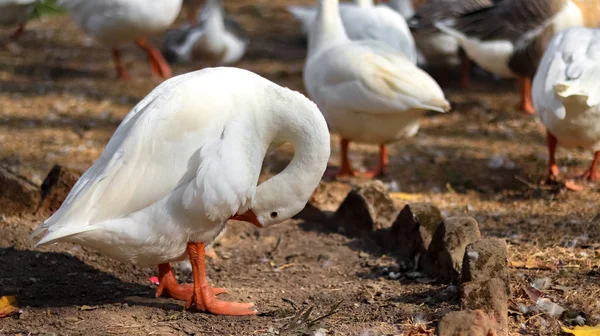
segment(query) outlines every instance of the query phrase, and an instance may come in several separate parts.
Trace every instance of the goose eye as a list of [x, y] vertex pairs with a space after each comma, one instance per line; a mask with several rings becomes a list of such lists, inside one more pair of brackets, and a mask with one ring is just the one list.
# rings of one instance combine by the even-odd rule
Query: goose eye
[[271, 218], [273, 219], [277, 217], [278, 216], [278, 212], [272, 212], [270, 215]]

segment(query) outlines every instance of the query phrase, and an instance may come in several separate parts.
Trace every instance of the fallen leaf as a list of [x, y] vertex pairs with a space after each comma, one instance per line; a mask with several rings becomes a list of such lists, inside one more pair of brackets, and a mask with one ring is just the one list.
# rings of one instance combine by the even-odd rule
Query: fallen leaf
[[509, 267], [514, 268], [534, 269], [541, 270], [551, 270], [555, 269], [555, 267], [545, 264], [542, 263], [534, 259], [530, 258], [526, 262], [518, 261], [510, 261], [509, 263]]
[[533, 302], [537, 302], [539, 298], [543, 296], [545, 294], [544, 293], [537, 289], [531, 286], [529, 286], [524, 288], [525, 293], [527, 294], [532, 301]]
[[572, 334], [576, 336], [600, 336], [600, 324], [594, 327], [590, 326], [576, 327], [573, 329], [569, 329], [565, 327], [562, 327], [562, 331], [566, 333]]
[[16, 303], [16, 298], [13, 296], [3, 296], [1, 297], [0, 298], [0, 318], [10, 316], [19, 312], [20, 310], [17, 306], [13, 305]]
[[391, 194], [390, 192], [390, 197], [394, 199], [398, 199], [403, 200], [412, 201], [420, 199], [423, 196], [420, 194], [412, 194], [400, 192], [392, 192]]
[[82, 305], [80, 308], [80, 310], [85, 311], [94, 310], [99, 308], [99, 306], [94, 306]]

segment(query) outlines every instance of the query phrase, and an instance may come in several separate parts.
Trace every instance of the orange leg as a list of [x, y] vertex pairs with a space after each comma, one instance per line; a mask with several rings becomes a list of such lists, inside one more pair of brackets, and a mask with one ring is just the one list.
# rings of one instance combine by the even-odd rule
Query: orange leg
[[22, 23], [18, 25], [17, 30], [6, 39], [7, 40], [1, 41], [0, 45], [16, 41], [19, 37], [21, 37], [24, 32], [25, 28], [25, 24], [23, 23]]
[[386, 145], [381, 144], [380, 147], [379, 154], [378, 167], [373, 170], [360, 175], [364, 177], [370, 178], [374, 178], [386, 175], [388, 170], [389, 162], [389, 158], [388, 151]]
[[555, 155], [557, 144], [557, 139], [551, 133], [547, 131], [547, 137], [548, 159], [548, 165], [546, 179], [546, 183], [550, 183], [558, 181], [559, 171], [558, 167], [555, 159]]
[[349, 147], [350, 141], [342, 138], [340, 143], [341, 149], [341, 165], [340, 169], [337, 174], [337, 177], [347, 177], [345, 176], [355, 177], [358, 175], [353, 171], [349, 159]]
[[[547, 144], [549, 157], [548, 164], [547, 173], [545, 183], [555, 183], [558, 181], [559, 171], [558, 167], [556, 163], [555, 155], [557, 144], [557, 138], [547, 131]], [[569, 180], [565, 181], [565, 187], [569, 190], [575, 191], [579, 191], [583, 189], [582, 187]], [[600, 157], [596, 155], [594, 160], [597, 167], [598, 162], [597, 161]], [[592, 165], [595, 169], [593, 161]]]
[[[165, 263], [158, 266], [159, 270], [159, 285], [156, 291], [156, 297], [162, 297], [160, 296], [170, 297], [178, 300], [187, 301], [193, 294], [193, 284], [184, 284], [182, 285], [178, 284], [174, 274], [169, 264]], [[210, 288], [210, 290], [213, 295], [217, 295], [227, 293], [227, 290], [222, 288]]]
[[253, 308], [255, 304], [249, 303], [240, 303], [223, 301], [218, 299], [209, 285], [206, 278], [205, 259], [205, 248], [204, 243], [188, 243], [188, 253], [192, 266], [194, 283], [192, 296], [186, 302], [185, 307], [188, 308], [195, 304], [197, 309], [219, 315], [254, 315], [258, 312]]
[[472, 62], [464, 52], [463, 53], [461, 59], [462, 70], [461, 87], [467, 89], [471, 87], [471, 79], [470, 75], [471, 75]]
[[144, 39], [137, 39], [136, 43], [140, 48], [144, 49], [147, 53], [151, 71], [152, 71], [153, 75], [157, 75], [165, 79], [172, 77], [172, 73], [170, 67], [164, 59], [160, 51], [151, 45]]
[[578, 177], [583, 178], [592, 181], [596, 181], [600, 178], [600, 174], [598, 172], [598, 166], [600, 159], [600, 151], [596, 151], [598, 152], [595, 152], [593, 160], [589, 169]]
[[129, 79], [129, 75], [126, 69], [122, 64], [120, 51], [117, 49], [113, 49], [112, 54], [116, 72], [117, 73], [117, 77], [121, 79]]
[[532, 99], [532, 82], [531, 78], [522, 78], [521, 81], [522, 95], [522, 99], [520, 105], [521, 110], [522, 110], [528, 114], [535, 114], [535, 110], [533, 106]]

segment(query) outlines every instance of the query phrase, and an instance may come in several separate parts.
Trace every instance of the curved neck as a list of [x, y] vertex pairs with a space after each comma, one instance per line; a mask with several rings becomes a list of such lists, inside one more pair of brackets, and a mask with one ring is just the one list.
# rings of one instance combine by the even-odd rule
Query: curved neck
[[389, 0], [389, 3], [392, 8], [398, 12], [406, 19], [410, 18], [410, 17], [414, 16], [415, 12], [412, 2], [412, 0]]
[[282, 144], [288, 142], [292, 144], [295, 152], [292, 160], [284, 170], [258, 186], [256, 194], [259, 195], [258, 189], [276, 190], [278, 195], [295, 195], [289, 199], [297, 199], [306, 202], [317, 186], [321, 179], [326, 168], [330, 153], [330, 140], [327, 125], [323, 116], [314, 103], [299, 93], [285, 88], [273, 87], [268, 95], [272, 100], [268, 101], [268, 114], [273, 116], [263, 134], [272, 134], [269, 139], [264, 139], [266, 144]]
[[354, 4], [357, 6], [362, 7], [369, 7], [374, 6], [374, 4], [373, 0], [354, 0]]
[[338, 0], [318, 0], [317, 5], [317, 15], [314, 24], [314, 28], [310, 30], [308, 52], [309, 56], [316, 54], [321, 50], [339, 43], [345, 42], [349, 40], [346, 34], [339, 12], [339, 5]]

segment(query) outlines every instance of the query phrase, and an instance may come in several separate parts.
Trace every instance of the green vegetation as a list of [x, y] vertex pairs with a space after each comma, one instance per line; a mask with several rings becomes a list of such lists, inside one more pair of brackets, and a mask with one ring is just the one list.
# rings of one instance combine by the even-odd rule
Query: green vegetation
[[57, 15], [63, 14], [67, 11], [56, 4], [56, 0], [41, 0], [36, 3], [32, 14], [32, 18], [38, 19], [44, 16]]

